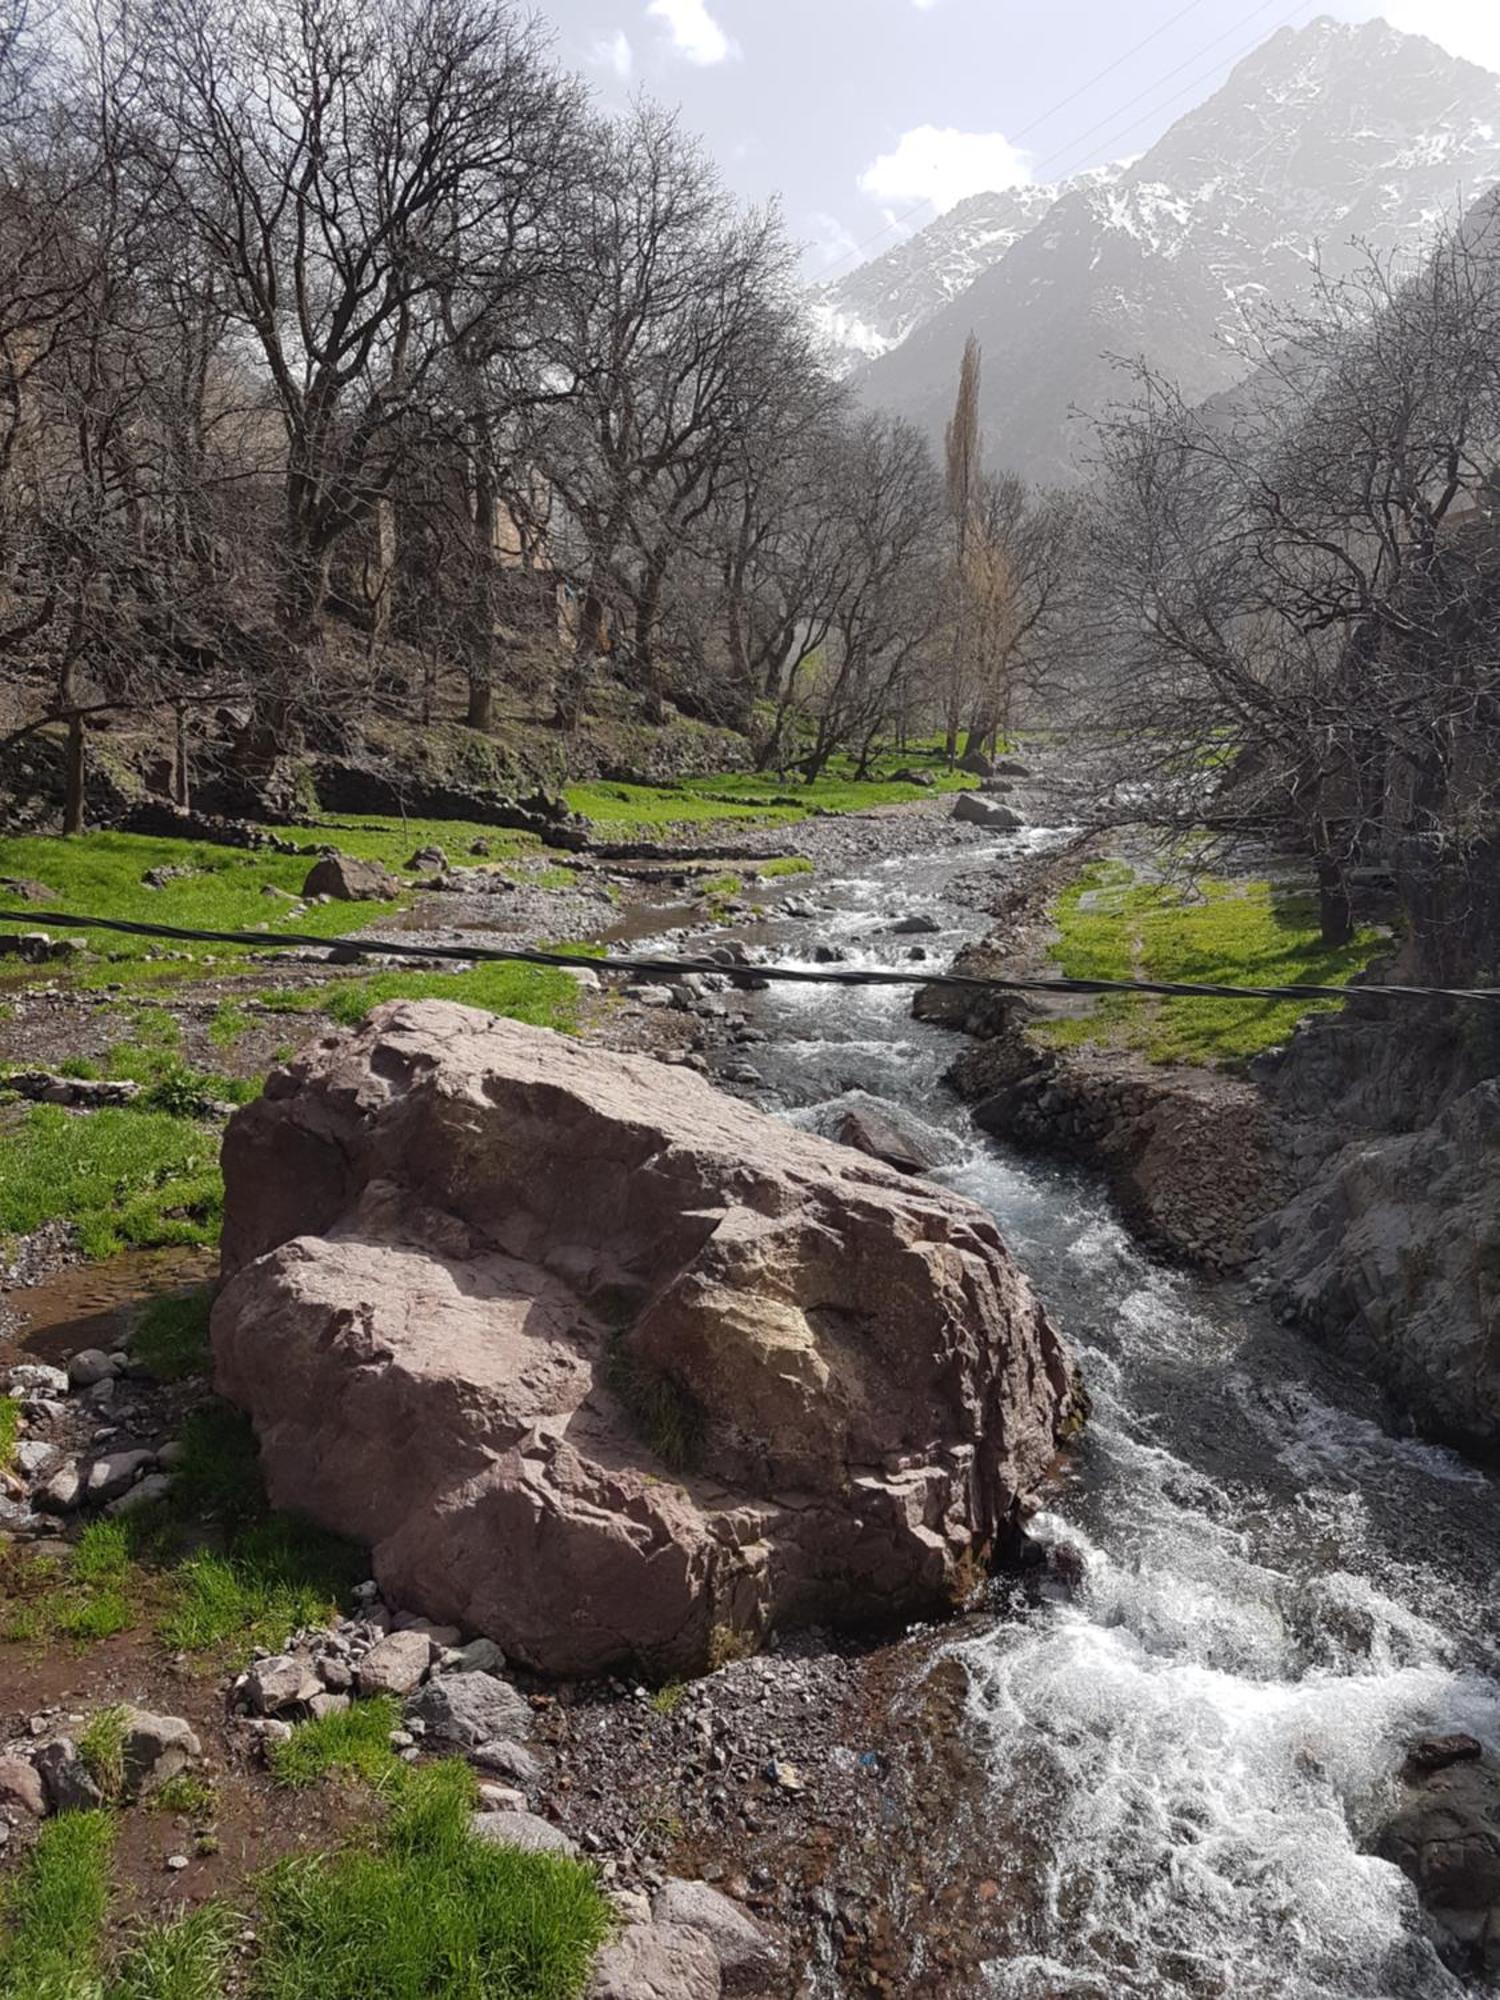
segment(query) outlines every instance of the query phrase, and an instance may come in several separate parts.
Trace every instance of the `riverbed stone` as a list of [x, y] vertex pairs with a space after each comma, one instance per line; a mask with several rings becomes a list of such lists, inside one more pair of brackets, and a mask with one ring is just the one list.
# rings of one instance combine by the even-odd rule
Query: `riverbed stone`
[[113, 1377], [115, 1371], [109, 1355], [101, 1349], [92, 1348], [82, 1350], [72, 1356], [68, 1364], [68, 1382], [73, 1389], [87, 1389]]
[[994, 798], [965, 791], [956, 798], [950, 817], [956, 821], [995, 831], [1012, 831], [1022, 828], [1025, 823], [1021, 814], [1013, 808]]
[[1453, 1953], [1485, 1976], [1500, 1972], [1500, 1761], [1491, 1755], [1467, 1756], [1426, 1769], [1409, 1757], [1400, 1803], [1380, 1833], [1376, 1850], [1400, 1867], [1415, 1885], [1426, 1911]]
[[657, 1924], [674, 1925], [698, 1931], [709, 1940], [718, 1959], [726, 1994], [757, 1988], [773, 1976], [786, 1956], [778, 1941], [729, 1898], [704, 1881], [671, 1878], [659, 1889], [652, 1906], [652, 1918]]
[[551, 1853], [576, 1857], [577, 1845], [562, 1829], [551, 1822], [527, 1811], [499, 1810], [475, 1811], [471, 1818], [471, 1829], [476, 1836], [495, 1845], [511, 1847], [533, 1853]]
[[717, 2000], [724, 1989], [718, 1957], [710, 1940], [699, 1931], [674, 1924], [630, 1924], [602, 1948], [596, 1959], [587, 2000]]
[[400, 1630], [378, 1641], [361, 1660], [355, 1670], [355, 1680], [359, 1693], [366, 1697], [382, 1694], [403, 1697], [415, 1689], [425, 1676], [432, 1659], [432, 1647], [425, 1631]]
[[402, 893], [402, 883], [380, 864], [341, 854], [322, 857], [310, 870], [303, 884], [301, 893], [305, 898], [328, 897], [337, 900], [361, 900], [384, 901], [393, 900]]
[[440, 1676], [423, 1687], [408, 1705], [407, 1716], [423, 1722], [431, 1738], [466, 1750], [499, 1739], [522, 1741], [531, 1734], [533, 1717], [527, 1701], [512, 1686], [488, 1672], [462, 1671]]
[[634, 1661], [681, 1674], [777, 1626], [933, 1615], [949, 1607], [975, 1564], [1009, 1541], [1075, 1407], [1070, 1358], [982, 1208], [728, 1098], [695, 1075], [444, 1002], [388, 1002], [359, 1029], [306, 1052], [231, 1120], [225, 1139], [224, 1281], [211, 1320], [216, 1387], [253, 1416], [272, 1501], [368, 1545], [386, 1598], [492, 1638], [523, 1667], [581, 1677]]
[[154, 1464], [154, 1452], [137, 1448], [112, 1453], [95, 1460], [88, 1468], [83, 1485], [83, 1498], [89, 1505], [103, 1505], [120, 1497]]
[[60, 1514], [72, 1512], [81, 1504], [83, 1493], [83, 1472], [77, 1460], [69, 1459], [49, 1475], [33, 1496], [35, 1505], [46, 1512]]

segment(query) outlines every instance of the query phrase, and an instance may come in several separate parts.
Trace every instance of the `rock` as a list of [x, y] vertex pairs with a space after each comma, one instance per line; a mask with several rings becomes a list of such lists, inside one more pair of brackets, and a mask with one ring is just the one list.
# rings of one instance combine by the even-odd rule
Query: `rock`
[[32, 1762], [23, 1757], [0, 1757], [0, 1810], [17, 1809], [37, 1818], [42, 1817], [46, 1810], [47, 1799], [42, 1777]]
[[844, 962], [848, 956], [842, 948], [823, 943], [814, 944], [811, 956], [815, 964], [830, 964]]
[[[980, 1208], [732, 1101], [686, 1070], [606, 1053], [485, 1013], [434, 1001], [387, 1003], [359, 1030], [307, 1051], [232, 1119], [225, 1137], [224, 1282], [211, 1318], [217, 1388], [253, 1415], [272, 1501], [370, 1546], [386, 1597], [493, 1637], [512, 1659], [546, 1673], [589, 1675], [631, 1659], [665, 1674], [701, 1668], [729, 1634], [752, 1640], [771, 1625], [930, 1616], [951, 1605], [976, 1561], [1008, 1541], [1073, 1409], [1073, 1376], [1064, 1347]], [[453, 1675], [422, 1696], [452, 1700]]]
[[353, 1688], [353, 1670], [345, 1660], [330, 1656], [318, 1660], [316, 1670], [325, 1687], [334, 1693], [347, 1693]]
[[22, 1439], [15, 1445], [12, 1456], [14, 1465], [20, 1474], [31, 1480], [40, 1480], [56, 1468], [61, 1455], [59, 1447], [45, 1440]]
[[49, 1476], [33, 1495], [35, 1505], [46, 1512], [60, 1514], [71, 1512], [81, 1504], [83, 1493], [83, 1476], [78, 1461], [70, 1459]]
[[1459, 1762], [1476, 1761], [1483, 1756], [1483, 1747], [1478, 1739], [1466, 1734], [1456, 1733], [1419, 1740], [1408, 1752], [1408, 1765], [1414, 1772], [1429, 1773]]
[[1033, 774], [1032, 768], [1017, 758], [1006, 756], [993, 760], [992, 769], [993, 776], [1015, 779], [1029, 779]]
[[171, 1493], [174, 1482], [169, 1474], [159, 1472], [147, 1474], [134, 1486], [109, 1505], [106, 1511], [113, 1516], [128, 1516], [165, 1500]]
[[9, 1392], [16, 1395], [65, 1396], [69, 1388], [68, 1374], [63, 1370], [47, 1364], [26, 1363], [14, 1366], [8, 1370], [6, 1379]]
[[1012, 831], [1024, 826], [1024, 819], [1014, 808], [990, 798], [971, 792], [964, 792], [956, 799], [951, 815], [952, 820], [976, 825], [993, 831]]
[[498, 1674], [505, 1666], [504, 1654], [492, 1639], [481, 1636], [463, 1646], [450, 1651], [442, 1662], [443, 1672], [464, 1671], [476, 1671], [491, 1674]]
[[1466, 1754], [1460, 1760], [1424, 1770], [1410, 1762], [1400, 1804], [1377, 1838], [1377, 1852], [1400, 1867], [1415, 1885], [1430, 1918], [1445, 1937], [1451, 1953], [1484, 1975], [1500, 1971], [1500, 1761], [1483, 1755], [1478, 1760]]
[[773, 1976], [785, 1955], [774, 1938], [727, 1897], [705, 1882], [670, 1878], [658, 1892], [652, 1906], [652, 1918], [657, 1924], [678, 1926], [697, 1931], [707, 1938], [717, 1955], [726, 1994], [758, 1987]]
[[625, 989], [626, 996], [639, 1005], [652, 1008], [675, 1006], [675, 997], [670, 987], [657, 984], [628, 985]]
[[891, 1118], [874, 1109], [850, 1108], [841, 1112], [834, 1121], [832, 1136], [839, 1143], [881, 1161], [903, 1173], [914, 1174], [922, 1172], [933, 1164], [932, 1157]]
[[59, 1737], [39, 1747], [33, 1757], [33, 1765], [42, 1782], [48, 1808], [53, 1813], [90, 1809], [102, 1804], [102, 1792], [89, 1772], [74, 1742], [69, 1737]]
[[180, 1853], [169, 1855], [166, 1859], [164, 1865], [168, 1871], [176, 1873], [187, 1869], [190, 1865], [189, 1857]]
[[471, 1828], [475, 1835], [496, 1845], [507, 1846], [534, 1853], [555, 1853], [574, 1857], [578, 1850], [575, 1842], [553, 1823], [527, 1811], [475, 1811], [471, 1819]]
[[307, 1661], [295, 1655], [279, 1655], [257, 1662], [250, 1669], [245, 1680], [244, 1695], [247, 1704], [253, 1712], [262, 1716], [276, 1716], [288, 1709], [310, 1702], [323, 1689], [319, 1678]]
[[406, 865], [408, 871], [421, 872], [445, 872], [449, 865], [448, 857], [442, 847], [434, 844], [422, 847], [411, 856]]
[[991, 759], [978, 750], [971, 750], [957, 760], [956, 768], [963, 773], [984, 779], [994, 775], [994, 766]]
[[402, 884], [380, 864], [340, 854], [320, 858], [308, 873], [300, 893], [305, 897], [325, 896], [338, 900], [365, 901], [386, 901], [396, 899], [402, 892]]
[[538, 1758], [520, 1743], [502, 1738], [498, 1738], [471, 1748], [466, 1752], [467, 1760], [476, 1767], [511, 1781], [515, 1786], [528, 1787], [536, 1785], [544, 1775], [544, 1767]]
[[928, 935], [940, 933], [942, 925], [931, 916], [918, 913], [899, 920], [890, 927], [890, 934], [898, 936], [909, 935]]
[[426, 1638], [434, 1659], [450, 1652], [461, 1644], [462, 1634], [460, 1628], [452, 1625], [444, 1625], [403, 1612], [395, 1619], [394, 1630], [402, 1632], [417, 1632]]
[[672, 1925], [631, 1924], [603, 1947], [596, 1958], [587, 2000], [717, 2000], [723, 1989], [718, 1959], [710, 1941], [701, 1932]]
[[1015, 785], [1011, 780], [1001, 777], [993, 776], [982, 781], [980, 788], [981, 793], [991, 796], [997, 795], [1004, 796], [1014, 791]]
[[154, 1463], [154, 1453], [143, 1449], [131, 1449], [110, 1454], [96, 1460], [89, 1466], [83, 1482], [83, 1501], [91, 1505], [102, 1505], [119, 1497]]
[[481, 837], [474, 840], [468, 848], [468, 852], [471, 856], [482, 857], [489, 857], [492, 852], [492, 846], [489, 840]]
[[531, 1734], [532, 1713], [525, 1699], [509, 1684], [483, 1671], [447, 1673], [423, 1686], [408, 1705], [407, 1715], [423, 1723], [429, 1735], [440, 1742], [467, 1750], [500, 1739], [522, 1741]]
[[352, 1705], [351, 1696], [345, 1692], [321, 1692], [309, 1698], [307, 1705], [311, 1718], [320, 1719], [333, 1714], [346, 1712]]
[[0, 890], [6, 898], [38, 903], [57, 902], [57, 893], [46, 885], [32, 878], [0, 877]]
[[486, 1808], [496, 1811], [524, 1811], [528, 1808], [525, 1794], [514, 1788], [480, 1781], [477, 1786], [477, 1794], [481, 1802]]
[[425, 1676], [432, 1659], [432, 1647], [425, 1631], [401, 1630], [381, 1639], [361, 1660], [355, 1670], [357, 1692], [366, 1697], [382, 1694], [403, 1697], [415, 1689]]
[[185, 1718], [158, 1715], [135, 1707], [125, 1707], [121, 1719], [123, 1731], [122, 1756], [123, 1779], [122, 1796], [129, 1801], [140, 1798], [185, 1769], [202, 1754], [201, 1743]]
[[891, 775], [890, 782], [910, 784], [924, 789], [933, 787], [936, 782], [934, 774], [930, 771], [914, 767], [904, 767], [895, 771]]
[[114, 1366], [103, 1348], [85, 1348], [68, 1363], [68, 1387], [73, 1388], [92, 1388], [96, 1382], [108, 1382], [114, 1375]]

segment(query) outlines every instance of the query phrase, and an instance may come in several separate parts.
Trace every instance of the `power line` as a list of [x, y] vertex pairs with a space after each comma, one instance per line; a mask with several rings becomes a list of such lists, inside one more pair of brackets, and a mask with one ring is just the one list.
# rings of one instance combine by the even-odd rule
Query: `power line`
[[1496, 1004], [1500, 989], [1455, 989], [1400, 985], [1341, 986], [1309, 984], [1251, 987], [1215, 983], [982, 975], [872, 967], [825, 966], [809, 967], [638, 956], [606, 957], [525, 947], [445, 946], [376, 939], [315, 936], [311, 934], [221, 931], [59, 912], [0, 912], [0, 924], [84, 929], [171, 940], [250, 946], [263, 951], [280, 947], [335, 949], [340, 953], [466, 963], [489, 962], [518, 963], [559, 969], [644, 973], [667, 979], [702, 973], [731, 981], [900, 987], [935, 986], [974, 992], [1004, 991], [1077, 994], [1144, 993], [1162, 996], [1268, 1000], [1445, 1000]]
[[[1034, 163], [1037, 171], [1072, 152], [1114, 122], [1120, 114], [1141, 102], [1269, 10], [1277, 0], [1264, 0], [1255, 10], [1113, 110], [1105, 118]], [[1069, 95], [1014, 135], [1022, 138], [1092, 88], [1200, 4], [1202, 0], [1191, 0], [1187, 6]], [[828, 283], [841, 267], [859, 259], [893, 230], [898, 229], [931, 206], [930, 198], [926, 198], [886, 222], [881, 229], [834, 260], [815, 275], [818, 283]], [[1201, 82], [1224, 67], [1224, 59], [1218, 59], [1202, 75], [1123, 129], [1129, 132], [1145, 118], [1177, 102]], [[1316, 0], [1300, 0], [1272, 26], [1270, 34], [1278, 32]], [[1227, 60], [1231, 67], [1268, 38], [1260, 34], [1240, 47]]]

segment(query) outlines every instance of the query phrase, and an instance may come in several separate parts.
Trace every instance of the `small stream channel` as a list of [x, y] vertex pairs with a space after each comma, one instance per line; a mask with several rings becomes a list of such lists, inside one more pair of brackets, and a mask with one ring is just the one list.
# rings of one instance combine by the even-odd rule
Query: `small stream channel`
[[[1435, 2000], [1469, 1991], [1420, 1934], [1414, 1896], [1399, 1871], [1362, 1851], [1408, 1741], [1426, 1731], [1462, 1729], [1500, 1737], [1496, 1593], [1500, 1524], [1492, 1483], [1453, 1454], [1387, 1433], [1360, 1379], [1267, 1316], [1242, 1286], [1213, 1285], [1159, 1268], [1139, 1252], [1092, 1179], [984, 1139], [940, 1082], [957, 1040], [912, 1020], [905, 991], [831, 987], [779, 988], [758, 997], [753, 1018], [770, 1040], [751, 1050], [766, 1106], [815, 1127], [852, 1096], [885, 1100], [925, 1126], [943, 1181], [986, 1206], [1080, 1354], [1095, 1412], [1065, 1490], [1035, 1532], [1070, 1551], [1078, 1585], [967, 1630], [953, 1645], [969, 1674], [968, 1722], [994, 1805], [985, 1854], [961, 1856], [965, 1868], [995, 1878], [1008, 1911], [1006, 1947], [985, 1969], [1000, 2000], [1111, 2000], [1111, 1996], [1251, 1996], [1262, 2000]], [[1035, 831], [980, 848], [859, 865], [807, 889], [816, 917], [777, 917], [761, 936], [779, 959], [809, 964], [815, 940], [837, 942], [851, 963], [898, 964], [917, 941], [940, 963], [985, 923], [952, 895], [955, 878], [1049, 840]], [[943, 933], [916, 941], [889, 928], [916, 910], [936, 918]]]

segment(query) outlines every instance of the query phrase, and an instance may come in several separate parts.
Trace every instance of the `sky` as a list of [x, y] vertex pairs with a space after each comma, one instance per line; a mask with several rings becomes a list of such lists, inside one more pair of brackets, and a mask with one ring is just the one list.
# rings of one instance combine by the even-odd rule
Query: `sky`
[[1323, 14], [1353, 21], [1381, 14], [1398, 28], [1429, 35], [1454, 53], [1500, 72], [1500, 0], [1089, 0], [536, 0], [563, 63], [585, 74], [608, 109], [624, 109], [637, 90], [682, 109], [686, 123], [705, 138], [734, 191], [753, 202], [778, 197], [808, 280], [839, 278], [970, 193], [1029, 181], [1052, 181], [1086, 167], [1141, 152], [1174, 120], [1214, 91], [1236, 61], [1283, 25], [1301, 26]]

